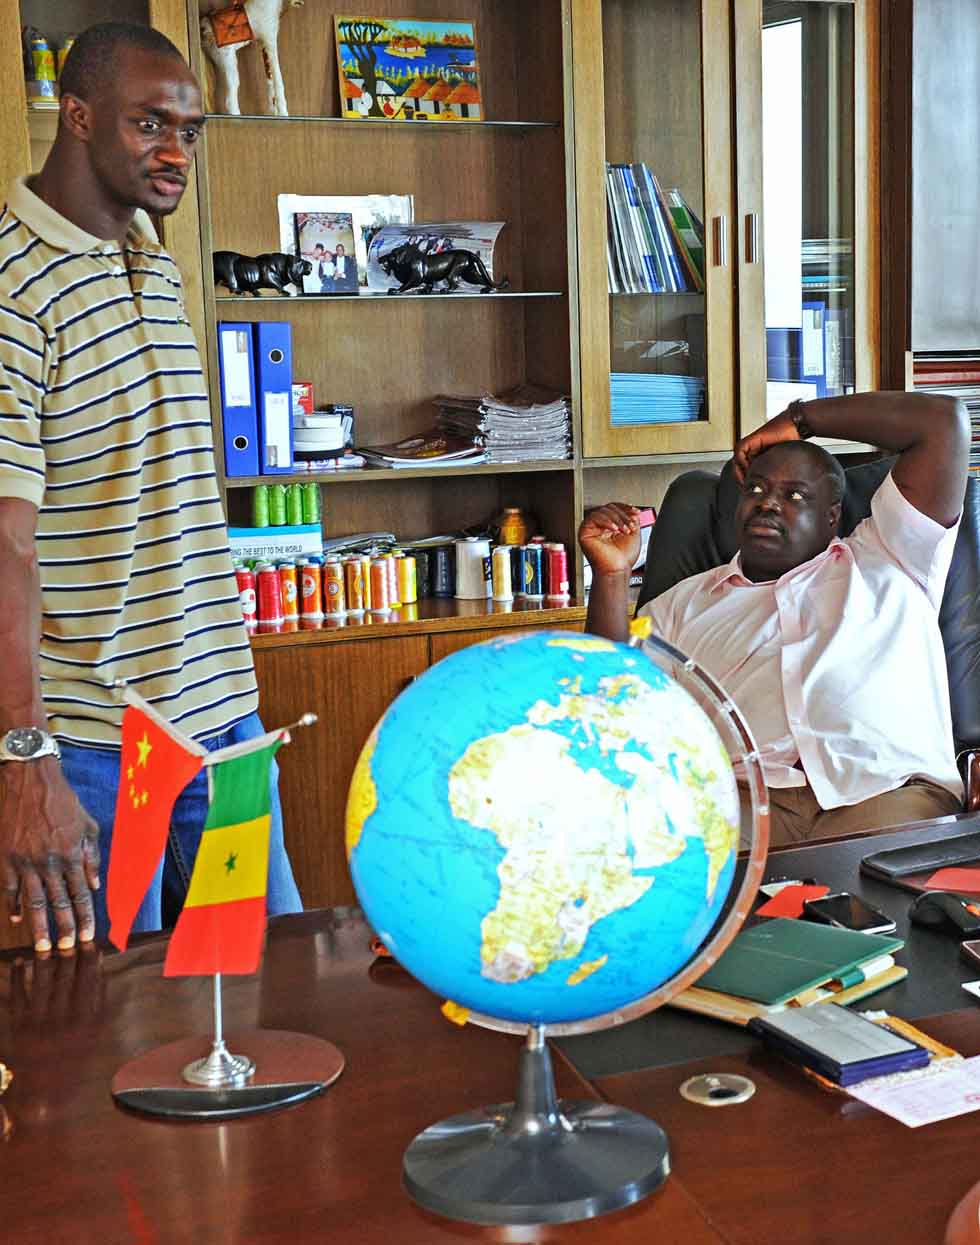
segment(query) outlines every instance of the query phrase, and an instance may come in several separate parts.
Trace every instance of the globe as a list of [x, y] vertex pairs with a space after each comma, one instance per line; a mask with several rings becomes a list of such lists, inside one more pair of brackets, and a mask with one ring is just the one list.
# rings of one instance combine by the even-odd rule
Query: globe
[[580, 634], [541, 630], [493, 639], [461, 650], [430, 668], [396, 699], [375, 727], [356, 764], [348, 798], [346, 828], [351, 874], [365, 916], [398, 961], [422, 982], [461, 1011], [485, 1022], [570, 1032], [617, 1022], [680, 977], [721, 917], [733, 884], [741, 818], [732, 754], [752, 748], [731, 726], [723, 695], [664, 644], [627, 645]]

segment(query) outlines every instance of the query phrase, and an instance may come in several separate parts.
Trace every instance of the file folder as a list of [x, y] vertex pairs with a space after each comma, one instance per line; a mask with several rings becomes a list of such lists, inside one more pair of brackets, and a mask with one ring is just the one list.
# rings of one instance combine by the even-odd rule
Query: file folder
[[254, 323], [255, 371], [260, 455], [259, 470], [261, 474], [287, 473], [293, 470], [291, 327], [288, 322], [273, 321]]
[[225, 472], [228, 477], [254, 476], [259, 474], [259, 447], [253, 349], [253, 327], [252, 323], [218, 322], [219, 363]]

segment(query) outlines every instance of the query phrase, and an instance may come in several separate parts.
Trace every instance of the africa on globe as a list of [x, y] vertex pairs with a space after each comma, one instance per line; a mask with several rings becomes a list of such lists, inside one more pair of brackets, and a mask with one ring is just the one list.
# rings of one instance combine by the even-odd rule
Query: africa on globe
[[431, 990], [466, 1010], [527, 1025], [559, 1025], [601, 1017], [642, 1000], [687, 965], [716, 922], [732, 884], [740, 823], [738, 792], [728, 751], [711, 720], [693, 696], [643, 648], [573, 633], [534, 631], [466, 647], [435, 665], [398, 697], [372, 731], [354, 771], [347, 807], [347, 846], [354, 885], [367, 918], [397, 959]]

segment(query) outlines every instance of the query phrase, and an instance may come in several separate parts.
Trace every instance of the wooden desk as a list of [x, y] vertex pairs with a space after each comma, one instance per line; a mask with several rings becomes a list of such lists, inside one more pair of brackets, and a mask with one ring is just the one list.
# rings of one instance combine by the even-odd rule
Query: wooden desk
[[[724, 1243], [679, 1183], [670, 1181], [657, 1195], [626, 1212], [558, 1229], [483, 1229], [438, 1218], [417, 1209], [400, 1187], [402, 1153], [414, 1135], [439, 1118], [514, 1097], [519, 1040], [473, 1027], [459, 1028], [442, 1018], [435, 998], [396, 967], [369, 973], [368, 930], [358, 918], [319, 912], [274, 920], [260, 976], [225, 980], [226, 1031], [259, 1026], [306, 1031], [335, 1041], [348, 1059], [344, 1074], [323, 1096], [289, 1110], [222, 1124], [168, 1123], [130, 1115], [114, 1106], [108, 1088], [118, 1066], [141, 1051], [195, 1032], [210, 1032], [210, 980], [161, 978], [164, 942], [157, 939], [123, 955], [53, 961], [25, 994], [22, 969], [9, 956], [0, 960], [0, 1058], [14, 1070], [15, 1081], [2, 1101], [15, 1130], [0, 1150], [0, 1234], [18, 1245], [71, 1241], [102, 1245], [263, 1245], [268, 1242], [329, 1242], [333, 1245], [439, 1245], [478, 1240], [513, 1243], [588, 1240], [616, 1245], [656, 1239], [693, 1245]], [[556, 1061], [559, 1094], [575, 1098], [594, 1096], [587, 1085], [559, 1057]]]

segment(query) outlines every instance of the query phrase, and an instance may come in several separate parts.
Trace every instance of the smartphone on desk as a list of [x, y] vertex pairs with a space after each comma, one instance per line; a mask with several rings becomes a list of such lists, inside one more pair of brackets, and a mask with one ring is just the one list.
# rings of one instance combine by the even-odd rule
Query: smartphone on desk
[[840, 892], [806, 901], [804, 905], [804, 918], [811, 920], [864, 933], [885, 934], [896, 930], [896, 922], [887, 915], [853, 894]]

